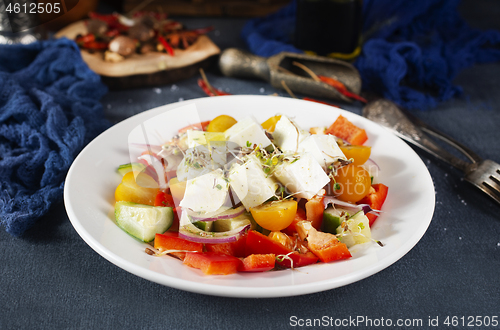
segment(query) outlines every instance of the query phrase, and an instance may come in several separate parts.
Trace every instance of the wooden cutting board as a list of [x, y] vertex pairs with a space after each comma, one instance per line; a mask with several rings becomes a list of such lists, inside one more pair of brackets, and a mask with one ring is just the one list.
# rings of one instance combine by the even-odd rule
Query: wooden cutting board
[[[103, 53], [99, 52], [91, 53], [86, 50], [81, 50], [82, 58], [93, 71], [101, 75], [103, 81], [109, 88], [114, 90], [161, 85], [168, 84], [184, 79], [188, 78], [198, 73], [200, 68], [207, 68], [215, 61], [215, 57], [220, 53], [220, 49], [214, 44], [208, 36], [204, 35], [200, 35], [196, 42], [185, 50], [175, 49], [175, 55], [172, 56], [166, 53], [154, 52], [146, 54], [134, 54], [122, 61], [117, 63], [108, 62], [104, 61]], [[69, 39], [74, 40], [78, 34], [86, 35], [87, 31], [84, 21], [78, 21], [60, 30], [55, 36], [57, 38], [65, 37]]]

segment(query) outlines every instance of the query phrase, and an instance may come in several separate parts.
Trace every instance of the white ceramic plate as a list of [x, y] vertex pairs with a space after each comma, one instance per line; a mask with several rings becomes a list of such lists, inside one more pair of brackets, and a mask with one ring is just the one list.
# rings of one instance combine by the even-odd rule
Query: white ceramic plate
[[[313, 102], [270, 96], [225, 96], [192, 100], [160, 107], [134, 116], [112, 127], [93, 140], [78, 156], [71, 167], [66, 178], [64, 197], [66, 209], [73, 226], [82, 238], [99, 254], [122, 269], [151, 281], [178, 289], [210, 295], [240, 297], [276, 297], [302, 295], [332, 289], [358, 281], [376, 273], [389, 266], [405, 255], [421, 238], [430, 224], [435, 206], [435, 197], [433, 183], [427, 168], [416, 153], [401, 140], [373, 122], [349, 112]], [[379, 181], [389, 186], [389, 193], [381, 215], [372, 228], [372, 236], [384, 243], [384, 247], [369, 243], [353, 247], [351, 259], [326, 264], [321, 263], [294, 270], [286, 270], [262, 273], [241, 273], [224, 276], [205, 276], [201, 271], [182, 265], [181, 261], [173, 258], [148, 256], [144, 251], [147, 245], [136, 240], [119, 228], [114, 221], [114, 190], [122, 179], [116, 171], [118, 165], [130, 162], [127, 141], [130, 132], [140, 124], [167, 111], [192, 103], [196, 104], [201, 120], [209, 120], [220, 114], [228, 114], [239, 120], [251, 113], [261, 122], [278, 112], [295, 118], [297, 123], [303, 128], [329, 125], [341, 114], [367, 131], [369, 139], [366, 144], [372, 146], [372, 157], [381, 167]], [[185, 122], [187, 118], [167, 114], [167, 119], [164, 124], [165, 137], [171, 137]]]

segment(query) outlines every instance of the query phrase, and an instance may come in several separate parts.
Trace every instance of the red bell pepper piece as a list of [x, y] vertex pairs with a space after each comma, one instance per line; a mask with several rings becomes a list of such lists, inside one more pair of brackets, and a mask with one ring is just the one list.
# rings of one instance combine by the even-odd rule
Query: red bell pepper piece
[[318, 78], [323, 82], [333, 87], [340, 93], [350, 98], [360, 101], [367, 104], [367, 100], [360, 96], [356, 94], [349, 91], [345, 85], [341, 82], [333, 78], [320, 75], [318, 75]]
[[169, 231], [178, 231], [179, 225], [179, 217], [180, 209], [178, 209], [171, 194], [169, 190], [165, 191], [165, 192], [160, 190], [157, 194], [155, 199], [155, 203], [154, 206], [172, 207], [174, 215], [174, 219]]
[[201, 269], [204, 274], [209, 275], [226, 275], [236, 273], [241, 264], [241, 260], [235, 257], [215, 252], [196, 253], [188, 252], [185, 257], [183, 263], [188, 266], [195, 268]]
[[228, 243], [221, 243], [217, 244], [207, 243], [205, 245], [206, 250], [210, 252], [216, 252], [225, 254], [237, 257], [246, 257], [246, 234], [243, 234], [237, 241]]
[[[177, 250], [189, 251], [202, 253], [203, 249], [203, 244], [190, 241], [178, 237], [178, 233], [167, 232], [163, 234], [156, 234], [154, 242], [154, 247], [160, 251]], [[172, 252], [172, 254], [182, 260], [185, 258], [186, 252]]]
[[253, 254], [245, 258], [244, 258], [237, 271], [244, 272], [261, 272], [268, 271], [274, 268], [275, 266], [276, 259], [274, 254]]
[[[310, 252], [302, 254], [292, 250], [260, 233], [252, 230], [247, 233], [246, 250], [247, 255], [256, 254], [274, 254], [278, 257], [280, 256], [281, 261], [277, 260], [276, 263], [283, 267], [291, 268], [292, 266], [295, 268], [315, 263], [318, 261], [318, 258]], [[289, 259], [293, 260], [293, 266], [291, 261]], [[283, 258], [285, 255], [288, 257]]]
[[360, 128], [353, 124], [351, 122], [341, 115], [335, 121], [325, 132], [325, 134], [332, 134], [336, 136], [345, 140], [351, 144], [356, 145], [362, 145], [368, 138], [365, 130]]
[[321, 245], [317, 245], [312, 242], [309, 242], [308, 246], [311, 251], [323, 262], [327, 262], [350, 258], [351, 256], [346, 244], [339, 242], [332, 234], [332, 240], [325, 242], [321, 242]]
[[[388, 192], [388, 187], [380, 183], [372, 185], [373, 190], [366, 196], [357, 203], [360, 204], [367, 204], [374, 210], [381, 210], [382, 207], [386, 199]], [[370, 228], [378, 216], [373, 213], [369, 213], [365, 215], [368, 216]]]

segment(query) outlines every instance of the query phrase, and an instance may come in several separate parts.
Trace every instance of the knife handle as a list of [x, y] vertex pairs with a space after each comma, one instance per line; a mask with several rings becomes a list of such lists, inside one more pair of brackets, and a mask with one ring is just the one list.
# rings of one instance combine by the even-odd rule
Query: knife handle
[[219, 59], [219, 67], [222, 73], [226, 76], [233, 77], [252, 78], [256, 78], [268, 81], [270, 80], [270, 70], [267, 61], [267, 59], [235, 48], [230, 48], [223, 51]]
[[445, 162], [466, 173], [470, 170], [470, 163], [464, 161], [456, 157], [430, 139], [420, 128], [413, 123], [397, 105], [390, 101], [385, 99], [380, 99], [369, 103], [363, 108], [363, 116], [389, 129], [395, 134], [404, 140], [426, 151], [435, 157]]

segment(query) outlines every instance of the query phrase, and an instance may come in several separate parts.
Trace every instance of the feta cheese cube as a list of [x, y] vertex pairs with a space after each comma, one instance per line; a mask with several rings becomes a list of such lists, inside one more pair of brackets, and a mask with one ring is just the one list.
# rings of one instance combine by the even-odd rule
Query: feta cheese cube
[[255, 156], [248, 156], [243, 164], [234, 164], [229, 171], [229, 180], [231, 188], [247, 210], [263, 203], [270, 198], [273, 197], [278, 186], [276, 181], [271, 176], [267, 177], [263, 170], [261, 163]]
[[273, 133], [273, 137], [275, 145], [283, 151], [297, 151], [298, 146], [304, 139], [310, 135], [308, 132], [300, 128], [294, 121], [283, 115], [282, 115], [280, 120], [277, 123], [275, 129]]
[[176, 172], [179, 181], [186, 181], [211, 172], [212, 171], [223, 167], [226, 162], [224, 155], [219, 155], [212, 157], [213, 153], [212, 154], [207, 146], [200, 145], [186, 150], [184, 157], [178, 166]]
[[218, 211], [224, 204], [228, 195], [228, 184], [224, 176], [224, 172], [220, 169], [207, 173], [187, 181], [184, 197], [179, 204], [181, 207], [190, 209], [193, 211], [203, 213]]
[[284, 185], [286, 192], [296, 194], [295, 196], [303, 198], [310, 199], [316, 195], [324, 186], [331, 181], [321, 166], [311, 154], [307, 153], [294, 154], [296, 158], [289, 161], [283, 161], [282, 163], [278, 164], [274, 172], [274, 176]]
[[311, 154], [321, 166], [325, 169], [334, 162], [339, 159], [347, 160], [345, 156], [339, 147], [334, 136], [332, 135], [311, 135], [303, 140], [299, 145], [298, 152], [307, 153]]
[[237, 143], [241, 147], [246, 147], [248, 142], [252, 144], [256, 144], [262, 148], [268, 147], [271, 143], [270, 139], [266, 136], [265, 132], [259, 123], [251, 116], [249, 116], [239, 121], [234, 125], [228, 129], [224, 132], [226, 140], [231, 141]]

